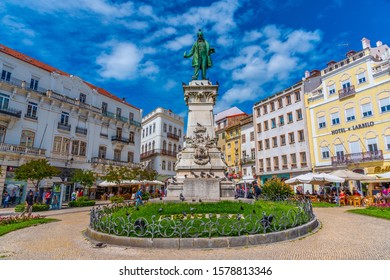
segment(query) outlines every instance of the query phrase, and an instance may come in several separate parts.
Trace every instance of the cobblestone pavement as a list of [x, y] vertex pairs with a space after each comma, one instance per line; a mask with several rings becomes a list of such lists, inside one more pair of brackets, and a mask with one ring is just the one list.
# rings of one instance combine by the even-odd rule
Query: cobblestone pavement
[[241, 248], [213, 249], [208, 250], [200, 249], [150, 249], [118, 247], [109, 245], [103, 248], [96, 248], [82, 233], [89, 221], [89, 212], [83, 212], [67, 210], [53, 211], [48, 214], [61, 221], [18, 230], [0, 237], [0, 259], [34, 259], [38, 260], [47, 259], [134, 259], [138, 260], [143, 259], [157, 260], [162, 259], [194, 259], [205, 260], [240, 259], [245, 260], [268, 259], [279, 260], [302, 259], [309, 260], [313, 259], [328, 260], [337, 259], [390, 260], [390, 221], [346, 212], [350, 207], [340, 208], [315, 208], [315, 213], [321, 222], [323, 227], [318, 231], [302, 239], [272, 244]]

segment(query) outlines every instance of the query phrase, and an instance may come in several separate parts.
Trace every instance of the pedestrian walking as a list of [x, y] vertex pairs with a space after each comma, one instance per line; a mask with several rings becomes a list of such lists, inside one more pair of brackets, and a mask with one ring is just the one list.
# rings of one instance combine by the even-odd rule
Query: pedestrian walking
[[10, 197], [9, 193], [6, 191], [5, 190], [3, 197], [3, 208], [7, 208], [9, 207]]
[[30, 190], [26, 198], [25, 205], [25, 209], [21, 214], [22, 218], [25, 214], [26, 213], [28, 213], [28, 217], [30, 217], [32, 212], [32, 208], [34, 203], [34, 194], [32, 190]]

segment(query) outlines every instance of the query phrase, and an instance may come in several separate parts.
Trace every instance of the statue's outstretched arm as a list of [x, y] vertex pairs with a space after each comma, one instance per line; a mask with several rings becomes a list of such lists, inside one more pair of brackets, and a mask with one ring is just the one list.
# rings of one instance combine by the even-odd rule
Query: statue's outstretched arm
[[186, 54], [186, 52], [184, 52], [184, 58], [188, 58], [192, 56], [193, 56], [193, 55], [195, 51], [195, 44], [194, 44], [191, 49], [189, 53], [190, 54]]

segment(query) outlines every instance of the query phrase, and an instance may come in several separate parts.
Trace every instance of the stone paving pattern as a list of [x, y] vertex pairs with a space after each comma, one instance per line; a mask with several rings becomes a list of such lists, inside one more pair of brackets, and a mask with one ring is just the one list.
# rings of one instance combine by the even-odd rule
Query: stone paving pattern
[[267, 259], [276, 260], [332, 260], [336, 259], [357, 260], [390, 260], [390, 221], [346, 212], [350, 207], [340, 208], [315, 208], [314, 211], [323, 226], [319, 231], [301, 239], [272, 244], [241, 248], [215, 249], [152, 249], [119, 247], [109, 245], [103, 248], [95, 248], [93, 243], [83, 236], [83, 232], [89, 223], [89, 209], [71, 209], [51, 211], [42, 214], [61, 220], [59, 222], [49, 223], [19, 230], [0, 237], [0, 259], [24, 259], [45, 260], [57, 259], [61, 260], [68, 259], [74, 260], [79, 259], [88, 260], [129, 259], [170, 260], [178, 259], [221, 260], [225, 259], [232, 260], [238, 259], [245, 260]]

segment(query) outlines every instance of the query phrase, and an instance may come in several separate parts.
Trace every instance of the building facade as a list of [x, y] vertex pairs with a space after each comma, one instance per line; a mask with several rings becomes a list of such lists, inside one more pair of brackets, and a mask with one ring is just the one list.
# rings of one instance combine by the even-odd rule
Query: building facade
[[184, 118], [176, 114], [169, 110], [159, 107], [144, 117], [142, 121], [141, 159], [141, 161], [144, 165], [157, 171], [160, 175], [173, 176], [177, 173], [175, 171], [176, 157], [178, 152], [183, 148], [184, 130]]
[[311, 170], [307, 125], [307, 121], [305, 113], [303, 90], [303, 83], [299, 82], [291, 87], [286, 89], [255, 104], [253, 108], [255, 138], [256, 144], [256, 173], [262, 183], [273, 177], [286, 178], [293, 177]]
[[240, 124], [241, 130], [240, 128], [241, 134], [241, 158], [240, 162], [241, 166], [242, 176], [245, 179], [254, 179], [256, 172], [255, 163], [256, 165], [256, 158], [255, 141], [253, 121], [253, 115], [249, 115], [241, 120]]
[[[140, 156], [140, 140], [142, 111], [105, 90], [89, 83], [76, 76], [66, 73], [0, 44], [0, 162], [2, 171], [0, 177], [0, 193], [4, 190], [3, 186], [14, 185], [19, 186], [21, 199], [25, 196], [26, 190], [33, 185], [27, 186], [27, 182], [16, 182], [13, 178], [14, 172], [17, 167], [32, 159], [47, 158], [51, 165], [58, 167], [61, 171], [61, 176], [46, 181], [46, 187], [50, 187], [54, 181], [66, 181], [74, 169], [92, 169], [98, 173], [104, 174], [105, 168], [111, 165], [125, 165], [130, 167], [139, 162]], [[68, 198], [72, 190], [72, 186], [67, 185], [64, 199]]]
[[[316, 82], [318, 87], [306, 90], [305, 100], [309, 122], [311, 155], [314, 170], [327, 172], [339, 169], [347, 169], [366, 174], [375, 174], [390, 171], [390, 70], [389, 66], [390, 54], [389, 47], [377, 41], [376, 47], [372, 47], [368, 39], [362, 38], [363, 49], [358, 52], [352, 51], [348, 52], [345, 59], [337, 62], [333, 61], [329, 62], [326, 68], [321, 71], [321, 80]], [[310, 78], [304, 83], [313, 83]]]

